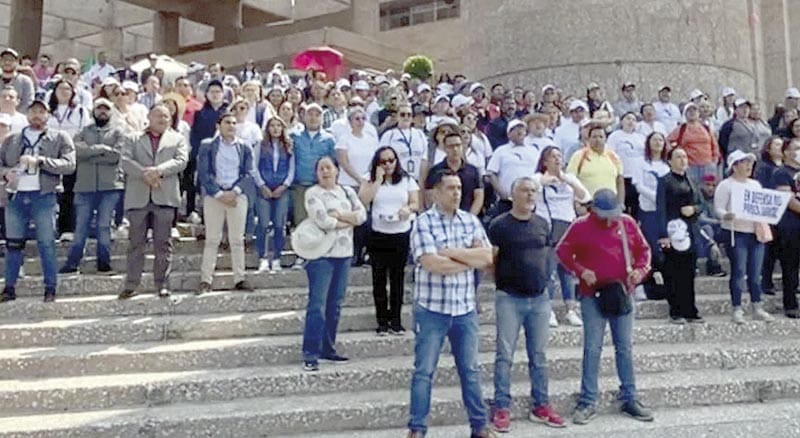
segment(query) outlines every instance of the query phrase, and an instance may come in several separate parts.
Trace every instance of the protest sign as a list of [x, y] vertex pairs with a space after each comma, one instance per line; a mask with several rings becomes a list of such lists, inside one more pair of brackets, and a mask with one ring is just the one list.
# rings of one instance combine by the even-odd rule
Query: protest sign
[[787, 207], [792, 193], [760, 188], [756, 189], [737, 184], [732, 186], [731, 197], [731, 210], [737, 219], [749, 220], [766, 223], [773, 225], [777, 224], [780, 220]]

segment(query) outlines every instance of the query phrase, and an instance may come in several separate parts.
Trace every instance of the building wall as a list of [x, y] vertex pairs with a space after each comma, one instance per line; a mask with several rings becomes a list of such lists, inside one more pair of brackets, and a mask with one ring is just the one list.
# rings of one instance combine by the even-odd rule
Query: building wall
[[407, 27], [393, 29], [386, 31], [378, 32], [374, 37], [387, 45], [397, 45], [412, 53], [423, 54], [430, 57], [434, 60], [434, 66], [436, 73], [449, 72], [463, 72], [465, 68], [465, 53], [468, 49], [466, 39], [464, 38], [466, 21], [462, 18], [450, 19]]
[[583, 90], [589, 82], [595, 81], [603, 85], [611, 99], [616, 99], [619, 86], [623, 81], [630, 80], [645, 85], [638, 90], [641, 97], [652, 97], [658, 84], [671, 84], [677, 97], [684, 98], [692, 88], [699, 88], [716, 96], [720, 86], [730, 85], [746, 96], [755, 95], [755, 75], [751, 39], [748, 32], [731, 32], [730, 29], [749, 29], [748, 0], [694, 0], [674, 1], [652, 0], [587, 0], [566, 2], [558, 0], [463, 0], [469, 3], [467, 25], [473, 57], [464, 57], [475, 69], [476, 76], [487, 81], [500, 81], [512, 84], [543, 84], [553, 82], [568, 90]]

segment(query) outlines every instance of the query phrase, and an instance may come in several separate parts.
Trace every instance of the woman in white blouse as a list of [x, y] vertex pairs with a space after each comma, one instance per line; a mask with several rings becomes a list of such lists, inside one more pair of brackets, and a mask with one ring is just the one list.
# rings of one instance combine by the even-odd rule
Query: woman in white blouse
[[[64, 131], [73, 138], [86, 126], [93, 123], [93, 117], [91, 111], [77, 104], [76, 90], [72, 84], [63, 79], [56, 82], [54, 90], [50, 97], [49, 103], [51, 114], [47, 123], [47, 128]], [[73, 190], [76, 179], [75, 173], [63, 176], [63, 193], [58, 194], [59, 209], [58, 220], [58, 232], [63, 240], [72, 240], [74, 228], [73, 199]]]
[[[645, 142], [646, 146], [644, 158], [634, 169], [633, 182], [639, 197], [639, 208], [637, 216], [642, 232], [651, 248], [651, 257], [654, 273], [653, 278], [662, 278], [660, 272], [664, 260], [664, 256], [661, 250], [661, 246], [658, 242], [659, 236], [659, 227], [657, 217], [656, 193], [659, 179], [670, 172], [670, 167], [666, 160], [666, 136], [658, 131], [653, 131], [647, 137]], [[646, 295], [655, 286], [653, 281], [647, 281], [644, 286]]]
[[[403, 335], [405, 330], [401, 323], [401, 310], [404, 292], [404, 272], [409, 250], [409, 236], [414, 212], [418, 210], [418, 199], [419, 185], [403, 169], [393, 148], [389, 146], [383, 146], [375, 153], [371, 161], [368, 180], [362, 183], [359, 193], [360, 199], [366, 204], [371, 204], [371, 232], [369, 238], [369, 250], [371, 259], [373, 290], [378, 327], [375, 331], [379, 337], [388, 334]], [[388, 301], [386, 285], [388, 275], [390, 286], [390, 293]]]
[[347, 287], [350, 262], [353, 252], [353, 227], [360, 225], [366, 221], [366, 211], [355, 192], [351, 188], [337, 184], [339, 169], [336, 159], [326, 156], [317, 160], [316, 167], [317, 184], [306, 190], [305, 197], [305, 206], [308, 213], [308, 220], [312, 220], [321, 230], [336, 235], [332, 247], [320, 258], [307, 261], [305, 267], [309, 284], [309, 298], [306, 313], [302, 348], [305, 371], [317, 371], [319, 359], [337, 363], [348, 362], [347, 358], [338, 354], [335, 349], [335, 344], [341, 305]]
[[[537, 172], [533, 179], [542, 185], [542, 195], [536, 198], [535, 213], [549, 222], [551, 226], [551, 242], [555, 245], [561, 238], [569, 226], [576, 219], [575, 202], [585, 204], [591, 200], [591, 195], [575, 175], [563, 171], [563, 158], [560, 149], [556, 146], [548, 146], [543, 149], [537, 168]], [[575, 280], [572, 276], [558, 261], [554, 251], [551, 252], [548, 277], [550, 281], [547, 287], [552, 300], [555, 294], [555, 283], [553, 279], [553, 273], [557, 273], [561, 288], [562, 296], [567, 309], [566, 318], [569, 324], [575, 326], [582, 326], [582, 321], [577, 312], [577, 304], [574, 298]], [[556, 327], [558, 323], [555, 313], [551, 310], [550, 323], [551, 327]]]
[[633, 176], [638, 166], [644, 158], [645, 152], [645, 136], [635, 131], [637, 121], [635, 113], [631, 112], [626, 112], [620, 119], [621, 129], [615, 131], [608, 136], [607, 142], [607, 147], [617, 154], [622, 163], [623, 172], [625, 187], [625, 204], [626, 212], [635, 217], [638, 215], [639, 202], [635, 186], [633, 183]]

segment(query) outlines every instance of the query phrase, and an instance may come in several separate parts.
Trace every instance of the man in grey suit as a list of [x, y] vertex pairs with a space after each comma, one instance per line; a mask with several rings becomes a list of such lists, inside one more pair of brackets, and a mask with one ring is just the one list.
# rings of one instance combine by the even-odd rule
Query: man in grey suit
[[173, 251], [173, 246], [170, 238], [172, 224], [177, 210], [180, 204], [179, 175], [185, 169], [188, 159], [188, 145], [183, 135], [170, 128], [171, 116], [168, 108], [162, 104], [156, 104], [149, 112], [149, 127], [141, 134], [135, 137], [123, 148], [121, 166], [126, 175], [126, 186], [124, 202], [126, 214], [130, 223], [128, 260], [126, 282], [118, 298], [126, 299], [136, 295], [136, 290], [140, 284], [144, 263], [144, 252], [148, 228], [152, 229], [154, 255], [155, 253], [154, 274], [155, 291], [159, 297], [169, 297], [169, 280]]

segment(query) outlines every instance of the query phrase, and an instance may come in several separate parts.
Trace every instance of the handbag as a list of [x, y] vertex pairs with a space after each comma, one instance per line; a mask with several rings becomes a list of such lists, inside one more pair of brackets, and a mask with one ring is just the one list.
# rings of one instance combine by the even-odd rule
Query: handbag
[[[601, 313], [606, 317], [614, 317], [629, 314], [632, 310], [632, 306], [631, 299], [623, 282], [616, 282], [597, 288], [595, 293]], [[632, 269], [631, 257], [627, 237], [622, 220], [617, 223], [621, 237], [623, 252], [626, 268], [626, 272], [630, 273]]]

